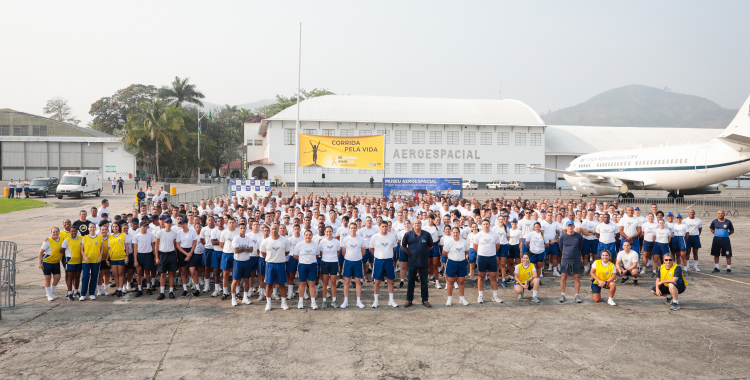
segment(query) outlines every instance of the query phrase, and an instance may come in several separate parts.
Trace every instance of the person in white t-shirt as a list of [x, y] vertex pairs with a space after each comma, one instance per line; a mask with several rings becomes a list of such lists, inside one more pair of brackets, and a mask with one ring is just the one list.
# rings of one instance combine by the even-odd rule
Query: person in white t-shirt
[[168, 275], [169, 279], [169, 298], [174, 299], [174, 280], [175, 274], [178, 268], [177, 257], [175, 250], [177, 236], [177, 232], [172, 229], [172, 222], [171, 218], [164, 219], [165, 227], [156, 232], [155, 237], [155, 244], [159, 251], [156, 259], [157, 271], [160, 275], [160, 294], [156, 300], [161, 300], [166, 299], [165, 292]]
[[683, 221], [688, 227], [688, 238], [686, 242], [686, 250], [687, 266], [689, 269], [691, 250], [693, 254], [694, 266], [693, 270], [699, 273], [698, 262], [698, 250], [701, 248], [700, 235], [702, 231], [702, 220], [695, 217], [695, 210], [691, 209], [688, 212], [688, 218]]
[[[265, 280], [266, 288], [266, 294], [271, 293], [274, 287], [278, 285], [280, 290], [281, 306], [283, 310], [288, 310], [286, 295], [287, 290], [285, 285], [287, 281], [286, 276], [286, 257], [291, 250], [289, 241], [286, 237], [279, 235], [279, 224], [273, 224], [270, 228], [270, 236], [261, 242], [261, 255], [265, 258], [266, 264]], [[270, 312], [271, 308], [271, 297], [266, 297], [267, 303], [265, 310]]]
[[[178, 266], [180, 269], [180, 277], [182, 282], [183, 290], [182, 297], [187, 297], [189, 285], [187, 279], [189, 275], [193, 282], [194, 290], [193, 295], [196, 297], [200, 295], [199, 282], [194, 263], [198, 237], [194, 229], [188, 227], [188, 219], [181, 219], [178, 224], [177, 239], [178, 244], [176, 248], [178, 252]], [[192, 267], [188, 264], [192, 262]]]
[[625, 240], [622, 244], [624, 249], [618, 253], [615, 267], [617, 275], [622, 277], [620, 283], [624, 284], [625, 282], [629, 281], [631, 276], [634, 278], [634, 286], [638, 286], [638, 280], [640, 277], [640, 271], [638, 268], [638, 262], [639, 256], [637, 251], [631, 249], [631, 245], [629, 241]]
[[298, 293], [300, 296], [299, 298], [298, 309], [304, 309], [303, 303], [304, 297], [301, 295], [306, 294], [308, 286], [310, 290], [311, 307], [314, 311], [318, 308], [315, 299], [315, 295], [313, 291], [317, 277], [318, 269], [317, 258], [320, 253], [319, 247], [317, 242], [313, 240], [313, 232], [308, 230], [304, 232], [304, 240], [297, 243], [293, 251], [294, 258], [298, 261], [299, 288]]
[[326, 299], [328, 290], [330, 285], [331, 296], [332, 300], [332, 307], [337, 308], [336, 297], [336, 278], [338, 271], [339, 252], [341, 248], [340, 241], [334, 238], [333, 233], [334, 229], [331, 225], [325, 227], [325, 239], [321, 240], [318, 245], [321, 255], [322, 260], [320, 273], [321, 273], [323, 287], [322, 291], [323, 297], [321, 308], [326, 309], [327, 305]]
[[442, 254], [447, 260], [445, 271], [445, 275], [447, 283], [447, 299], [446, 306], [451, 306], [453, 293], [454, 283], [458, 284], [460, 303], [466, 307], [469, 303], [464, 297], [465, 285], [465, 278], [467, 274], [467, 263], [469, 255], [469, 243], [465, 240], [460, 238], [461, 230], [457, 227], [453, 227], [449, 238], [444, 241], [442, 248]]
[[485, 279], [489, 271], [490, 283], [493, 293], [493, 302], [502, 303], [502, 301], [497, 294], [497, 285], [498, 269], [496, 257], [496, 253], [500, 247], [500, 239], [497, 233], [490, 230], [490, 220], [485, 218], [482, 222], [482, 230], [473, 238], [473, 247], [477, 254], [477, 268], [479, 273], [478, 290], [478, 303], [483, 304], [483, 292]]
[[[236, 288], [242, 286], [244, 290], [244, 295], [241, 302], [250, 306], [251, 303], [248, 292], [250, 287], [250, 279], [252, 272], [251, 254], [257, 253], [257, 248], [254, 241], [247, 233], [246, 224], [241, 224], [238, 228], [239, 234], [232, 239], [232, 246], [234, 251], [234, 255], [232, 279], [232, 288]], [[232, 293], [232, 306], [237, 306], [237, 295]]]
[[350, 223], [349, 228], [350, 234], [342, 240], [342, 249], [345, 260], [343, 269], [344, 281], [344, 301], [339, 308], [344, 308], [348, 307], [348, 303], [349, 285], [352, 278], [356, 279], [355, 283], [357, 298], [357, 307], [361, 308], [365, 307], [361, 300], [361, 283], [360, 279], [363, 277], [362, 262], [362, 258], [365, 253], [365, 248], [364, 239], [357, 234], [357, 227], [356, 223]]
[[388, 306], [395, 307], [399, 306], [394, 299], [394, 282], [395, 278], [394, 263], [393, 257], [397, 246], [397, 241], [394, 235], [388, 233], [388, 222], [382, 221], [379, 226], [380, 233], [372, 236], [370, 239], [370, 243], [369, 247], [373, 250], [374, 260], [373, 270], [374, 290], [374, 301], [371, 307], [376, 308], [379, 306], [379, 291], [380, 285], [383, 280], [387, 280], [389, 295], [389, 299]]

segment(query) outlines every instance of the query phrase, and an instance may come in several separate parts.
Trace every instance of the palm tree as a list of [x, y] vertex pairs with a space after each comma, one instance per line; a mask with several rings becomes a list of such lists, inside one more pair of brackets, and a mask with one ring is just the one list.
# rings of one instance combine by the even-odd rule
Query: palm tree
[[157, 97], [150, 103], [146, 101], [142, 102], [137, 112], [131, 112], [128, 116], [128, 121], [125, 126], [127, 131], [126, 142], [129, 145], [137, 142], [138, 140], [147, 138], [155, 142], [155, 152], [156, 170], [157, 178], [160, 178], [159, 163], [159, 152], [160, 142], [164, 144], [168, 150], [172, 150], [172, 140], [175, 139], [181, 142], [186, 142], [186, 137], [180, 127], [183, 122], [180, 109], [173, 105], [169, 105], [161, 100]]
[[163, 87], [160, 92], [160, 96], [165, 99], [169, 99], [172, 104], [176, 104], [178, 108], [181, 108], [183, 102], [193, 103], [203, 108], [203, 103], [198, 99], [204, 99], [205, 97], [201, 92], [197, 91], [195, 85], [191, 84], [188, 84], [189, 78], [180, 79], [179, 77], [175, 77], [171, 88], [167, 87]]

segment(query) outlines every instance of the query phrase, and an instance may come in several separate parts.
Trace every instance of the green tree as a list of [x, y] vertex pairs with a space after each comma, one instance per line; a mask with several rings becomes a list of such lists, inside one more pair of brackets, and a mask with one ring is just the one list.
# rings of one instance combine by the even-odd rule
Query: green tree
[[[296, 104], [297, 102], [297, 98], [296, 94], [290, 97], [285, 97], [278, 94], [276, 96], [276, 103], [257, 108], [255, 112], [265, 118], [269, 118], [275, 115], [285, 109]], [[300, 103], [306, 99], [326, 95], [335, 95], [334, 93], [326, 89], [318, 89], [316, 88], [308, 92], [303, 89], [300, 90]]]
[[47, 101], [46, 105], [43, 110], [45, 115], [50, 115], [50, 118], [63, 122], [73, 124], [79, 126], [80, 120], [76, 118], [72, 115], [72, 108], [68, 104], [68, 100], [61, 97], [55, 97]]
[[104, 97], [93, 103], [89, 112], [93, 119], [89, 125], [92, 129], [114, 135], [122, 136], [125, 134], [124, 127], [128, 120], [128, 115], [139, 107], [142, 102], [146, 101], [151, 102], [157, 94], [157, 87], [150, 85], [133, 84], [123, 89], [119, 90], [111, 96]]
[[191, 84], [188, 84], [189, 78], [180, 79], [180, 78], [176, 76], [170, 87], [162, 87], [159, 95], [164, 99], [169, 100], [172, 104], [176, 104], [178, 108], [182, 108], [182, 103], [186, 102], [195, 104], [203, 108], [203, 103], [199, 100], [206, 98], [203, 94], [197, 90], [195, 85]]
[[160, 143], [164, 145], [168, 150], [172, 151], [172, 141], [175, 140], [182, 142], [186, 142], [186, 138], [185, 134], [181, 128], [183, 121], [180, 109], [173, 105], [169, 105], [161, 100], [158, 97], [150, 102], [143, 101], [137, 111], [131, 112], [128, 116], [128, 121], [125, 126], [127, 132], [126, 143], [129, 145], [135, 144], [138, 140], [150, 140], [154, 142], [155, 146], [155, 161], [157, 178], [160, 178], [159, 157]]

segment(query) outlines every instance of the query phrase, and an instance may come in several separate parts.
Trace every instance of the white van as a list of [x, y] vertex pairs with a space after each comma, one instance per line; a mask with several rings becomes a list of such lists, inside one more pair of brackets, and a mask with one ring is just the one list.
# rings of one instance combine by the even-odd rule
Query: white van
[[62, 199], [66, 195], [72, 197], [82, 198], [86, 194], [93, 194], [97, 197], [101, 196], [102, 188], [102, 180], [101, 171], [97, 170], [68, 170], [61, 179], [56, 191], [56, 195], [58, 199]]

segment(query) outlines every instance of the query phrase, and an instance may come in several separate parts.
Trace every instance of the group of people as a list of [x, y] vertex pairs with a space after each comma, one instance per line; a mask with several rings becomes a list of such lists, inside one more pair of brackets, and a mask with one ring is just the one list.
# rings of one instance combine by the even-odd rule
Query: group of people
[[17, 180], [11, 179], [8, 183], [8, 192], [7, 199], [22, 198], [22, 193], [24, 196], [24, 198], [30, 198], [30, 187], [31, 183], [27, 177], [25, 180]]
[[[490, 285], [493, 302], [502, 303], [497, 288], [512, 288], [520, 301], [528, 291], [532, 302], [540, 302], [538, 296], [545, 274], [560, 278], [561, 303], [566, 302], [567, 279], [573, 276], [576, 302], [580, 303], [581, 276], [590, 276], [592, 300], [602, 302], [602, 292], [608, 292], [607, 304], [614, 306], [617, 286], [631, 281], [636, 286], [651, 267], [654, 295], [665, 296], [672, 310], [679, 310], [679, 296], [686, 290], [691, 255], [697, 272], [702, 222], [691, 209], [687, 219], [660, 211], [654, 203], [648, 216], [642, 216], [639, 207], [620, 208], [616, 202], [545, 200], [534, 202], [519, 199], [456, 200], [442, 199], [427, 194], [420, 197], [367, 198], [345, 195], [338, 198], [316, 195], [283, 197], [280, 190], [276, 196], [201, 200], [199, 204], [168, 205], [158, 198], [127, 213], [111, 214], [106, 198], [100, 207], [80, 211], [77, 221], [64, 220], [62, 228], [54, 227], [39, 251], [39, 266], [43, 272], [48, 301], [53, 301], [63, 265], [68, 299], [82, 301], [109, 294], [108, 287], [116, 287], [112, 297], [134, 292], [135, 298], [159, 292], [157, 299], [175, 298], [175, 286], [182, 286], [181, 298], [211, 292], [211, 281], [215, 282], [211, 296], [231, 301], [232, 305], [250, 304], [255, 292], [271, 311], [273, 300], [280, 300], [282, 309], [288, 309], [287, 301], [297, 296], [299, 309], [307, 298], [312, 309], [318, 309], [317, 296], [322, 296], [320, 308], [348, 308], [351, 286], [356, 292], [355, 306], [363, 309], [362, 290], [366, 283], [373, 282], [373, 308], [380, 307], [380, 286], [388, 288], [388, 306], [397, 307], [394, 288], [407, 286], [404, 308], [413, 306], [415, 286], [420, 285], [422, 306], [430, 307], [428, 285], [447, 291], [446, 306], [452, 306], [454, 291], [458, 290], [458, 304], [470, 305], [465, 296], [466, 285], [478, 287], [477, 303], [485, 303], [484, 288]], [[711, 253], [715, 259], [715, 272], [719, 271], [719, 256], [726, 256], [728, 275], [731, 271], [731, 246], [728, 239], [735, 229], [721, 210], [709, 227], [714, 235]]]

